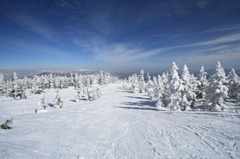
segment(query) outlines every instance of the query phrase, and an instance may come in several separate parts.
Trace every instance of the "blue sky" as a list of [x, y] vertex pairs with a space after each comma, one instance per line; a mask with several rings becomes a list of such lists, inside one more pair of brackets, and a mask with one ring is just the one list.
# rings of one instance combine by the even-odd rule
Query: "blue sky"
[[148, 71], [153, 72], [158, 72], [168, 70], [173, 60], [181, 67], [186, 63], [191, 71], [199, 70], [202, 65], [207, 69], [212, 69], [218, 60], [221, 62], [224, 68], [231, 68], [240, 69], [240, 0], [102, 0], [0, 0], [0, 69], [83, 69], [117, 71], [137, 71], [143, 68]]

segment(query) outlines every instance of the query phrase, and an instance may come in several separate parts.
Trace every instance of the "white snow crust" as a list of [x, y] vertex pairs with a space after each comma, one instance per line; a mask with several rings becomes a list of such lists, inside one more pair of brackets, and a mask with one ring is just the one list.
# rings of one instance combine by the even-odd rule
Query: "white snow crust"
[[[59, 93], [63, 101], [63, 108], [59, 109], [54, 109], [51, 105], [45, 110], [35, 112], [42, 95], [27, 94], [27, 99], [17, 100], [0, 96], [0, 121], [1, 125], [6, 119], [13, 119], [12, 129], [8, 130], [4, 130], [0, 129], [0, 159], [41, 159], [45, 158], [52, 159], [92, 159], [103, 158], [110, 159], [114, 158], [127, 159], [175, 159], [179, 158], [186, 159], [192, 158], [197, 159], [223, 159], [240, 158], [240, 113], [220, 112], [194, 111], [179, 111], [159, 110], [146, 94], [133, 93], [127, 89], [120, 89], [120, 84], [112, 84], [101, 88], [102, 97], [95, 101], [85, 101], [84, 99], [79, 102], [74, 101], [77, 90], [71, 87], [67, 89], [60, 90]], [[56, 94], [54, 89], [50, 89], [45, 92], [45, 103], [52, 103]]]

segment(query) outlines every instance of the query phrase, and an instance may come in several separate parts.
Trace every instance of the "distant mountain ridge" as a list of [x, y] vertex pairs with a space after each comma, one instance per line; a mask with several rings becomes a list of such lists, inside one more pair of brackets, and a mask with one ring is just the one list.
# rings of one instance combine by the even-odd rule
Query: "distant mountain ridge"
[[[38, 75], [38, 76], [51, 74], [59, 76], [71, 76], [71, 72], [73, 74], [90, 75], [94, 74], [98, 74], [101, 72], [108, 74], [110, 74], [116, 76], [120, 79], [126, 79], [133, 74], [139, 74], [140, 72], [140, 70], [136, 72], [120, 72], [102, 71], [94, 71], [83, 69], [78, 69], [74, 70], [0, 70], [0, 73], [3, 73], [5, 79], [13, 79], [13, 73], [15, 72], [17, 73], [19, 78], [30, 77], [35, 76], [33, 75]], [[163, 73], [164, 72], [155, 73], [149, 72], [149, 75], [152, 76], [156, 76]], [[214, 70], [214, 69], [210, 70], [206, 70], [209, 76], [213, 74]], [[230, 69], [224, 69], [226, 73], [227, 74], [232, 70]], [[195, 75], [199, 74], [199, 71], [189, 72], [192, 73]], [[238, 75], [240, 75], [240, 70], [235, 70]], [[179, 74], [181, 74], [181, 70], [179, 70]], [[148, 71], [144, 72], [147, 73], [147, 72]]]

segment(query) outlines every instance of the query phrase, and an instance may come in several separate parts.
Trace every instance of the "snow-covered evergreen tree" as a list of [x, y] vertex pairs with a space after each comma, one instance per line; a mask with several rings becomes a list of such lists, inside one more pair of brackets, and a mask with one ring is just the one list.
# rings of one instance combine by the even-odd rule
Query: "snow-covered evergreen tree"
[[135, 93], [139, 93], [139, 88], [140, 90], [139, 86], [139, 82], [138, 79], [137, 74], [133, 74], [135, 75], [132, 75], [131, 79], [130, 77], [129, 80], [132, 86], [131, 87], [132, 91]]
[[205, 89], [208, 84], [209, 84], [207, 78], [207, 74], [209, 73], [205, 72], [204, 67], [205, 66], [201, 66], [200, 73], [199, 75], [198, 73], [198, 82], [199, 80], [197, 87], [198, 88], [197, 93], [197, 98], [204, 98], [206, 94]]
[[147, 73], [147, 82], [151, 81], [151, 75], [150, 77], [149, 73]]
[[4, 87], [5, 87], [4, 84], [4, 76], [1, 72], [0, 75], [0, 95], [1, 95], [5, 94]]
[[15, 80], [16, 81], [18, 79], [18, 75], [15, 71], [13, 74], [14, 81]]
[[209, 87], [208, 85], [206, 94], [207, 100], [207, 102], [211, 104], [210, 110], [215, 111], [223, 111], [227, 109], [227, 108], [224, 103], [224, 99], [228, 97], [228, 89], [226, 85], [223, 85], [227, 83], [227, 82], [224, 69], [222, 67], [219, 61], [218, 61], [215, 67], [215, 71], [213, 75], [211, 77], [209, 83]]
[[47, 104], [46, 106], [45, 101], [44, 94], [42, 94], [42, 96], [38, 106], [38, 110], [45, 110], [47, 108]]
[[148, 96], [151, 98], [149, 99], [154, 99], [154, 91], [155, 87], [153, 81], [152, 82], [150, 78], [147, 84], [146, 89], [146, 90], [148, 94]]
[[175, 62], [173, 62], [172, 67], [170, 71], [170, 78], [168, 83], [169, 87], [166, 89], [168, 89], [165, 98], [166, 107], [171, 109], [172, 110], [181, 110], [180, 103], [182, 100], [181, 93], [183, 90], [182, 80], [179, 77], [177, 70], [179, 69]]
[[101, 93], [99, 88], [96, 88], [95, 90], [96, 98], [101, 98]]
[[156, 88], [155, 88], [154, 92], [154, 96], [157, 100], [158, 99], [162, 96], [163, 84], [162, 80], [160, 75], [158, 75], [156, 79], [156, 77], [152, 78], [154, 79], [154, 84]]
[[81, 93], [78, 91], [76, 96], [75, 97], [76, 102], [80, 102], [81, 100]]
[[62, 108], [63, 106], [63, 102], [60, 96], [59, 95], [59, 91], [56, 91], [56, 96], [54, 100], [54, 106], [52, 107], [57, 108]]
[[10, 96], [11, 96], [15, 99], [26, 99], [27, 97], [25, 94], [25, 92], [22, 80], [18, 79], [18, 76], [16, 72], [14, 72], [13, 77], [14, 75], [14, 79], [12, 83], [13, 87], [11, 87], [12, 90], [10, 92]]
[[[184, 93], [181, 101], [181, 110], [191, 110], [191, 105], [192, 103], [191, 104], [187, 97], [187, 95], [188, 94]], [[190, 101], [192, 102], [194, 101]]]
[[144, 76], [144, 72], [143, 68], [140, 72], [139, 83], [139, 91], [140, 93], [144, 93], [145, 91], [145, 83]]
[[238, 76], [233, 68], [232, 68], [228, 76], [228, 79], [229, 83], [228, 81], [229, 93], [229, 97], [234, 98], [235, 98], [239, 99], [240, 97], [240, 80], [239, 76]]
[[87, 96], [88, 100], [93, 101], [94, 101], [99, 98], [100, 98], [101, 94], [100, 93], [100, 89], [98, 88], [92, 87], [94, 88], [89, 88], [88, 91], [87, 95], [88, 97]]
[[158, 108], [164, 107], [164, 105], [161, 98], [160, 97], [157, 101], [155, 106]]
[[182, 77], [181, 75], [182, 79], [183, 88], [182, 95], [182, 100], [180, 104], [182, 108], [182, 110], [188, 110], [192, 109], [190, 108], [191, 104], [193, 106], [196, 96], [196, 94], [194, 92], [194, 85], [193, 81], [195, 80], [191, 80], [194, 78], [190, 75], [187, 65], [184, 65], [182, 72]]

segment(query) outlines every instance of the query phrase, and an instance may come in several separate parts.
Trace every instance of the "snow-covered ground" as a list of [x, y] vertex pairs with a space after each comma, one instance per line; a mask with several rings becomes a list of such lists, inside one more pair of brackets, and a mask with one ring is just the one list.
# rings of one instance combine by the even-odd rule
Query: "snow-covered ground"
[[[102, 98], [95, 101], [82, 101], [79, 103], [74, 102], [74, 97], [77, 91], [72, 88], [61, 90], [59, 93], [63, 100], [64, 104], [62, 109], [55, 109], [49, 106], [47, 110], [36, 113], [34, 111], [38, 106], [41, 96], [28, 94], [28, 99], [19, 100], [15, 100], [11, 98], [0, 97], [0, 120], [1, 124], [7, 119], [13, 118], [12, 130], [0, 130], [0, 158], [21, 159], [19, 158], [30, 159], [37, 158], [41, 159], [46, 158], [59, 159], [98, 158], [105, 158], [109, 159], [114, 158], [151, 159], [156, 158], [171, 159], [182, 158], [186, 159], [191, 158], [215, 159], [240, 158], [240, 114], [236, 113], [192, 111], [178, 112], [158, 110], [145, 94], [135, 94], [126, 89], [120, 89], [120, 84], [113, 84], [102, 88]], [[45, 93], [45, 98], [46, 102], [52, 102], [55, 96], [55, 90], [50, 90]]]

